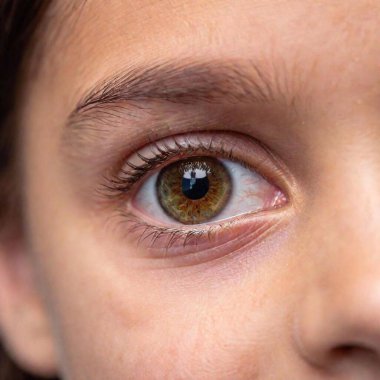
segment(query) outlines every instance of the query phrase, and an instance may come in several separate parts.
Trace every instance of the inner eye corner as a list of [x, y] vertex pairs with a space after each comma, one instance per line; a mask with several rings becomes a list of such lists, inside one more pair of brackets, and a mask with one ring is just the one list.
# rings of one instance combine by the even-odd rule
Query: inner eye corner
[[258, 169], [253, 168], [252, 170], [256, 170], [269, 184], [277, 189], [277, 191], [281, 193], [282, 198], [284, 201], [284, 206], [293, 203], [293, 194], [295, 190], [295, 186], [293, 177], [290, 174], [288, 170], [284, 170], [283, 168], [276, 165], [277, 166], [269, 170], [261, 168], [256, 168]]

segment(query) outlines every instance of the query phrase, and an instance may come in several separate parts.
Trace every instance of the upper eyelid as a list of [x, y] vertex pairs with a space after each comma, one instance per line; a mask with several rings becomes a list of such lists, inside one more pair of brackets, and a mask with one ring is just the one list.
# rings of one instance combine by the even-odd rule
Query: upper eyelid
[[121, 155], [131, 154], [139, 147], [156, 140], [165, 138], [176, 134], [206, 131], [222, 131], [236, 133], [244, 133], [249, 136], [270, 144], [273, 139], [276, 143], [275, 147], [277, 155], [286, 155], [277, 142], [284, 138], [286, 142], [289, 138], [289, 130], [297, 124], [298, 116], [271, 105], [224, 105], [220, 104], [212, 105], [174, 105], [166, 103], [158, 103], [142, 104], [137, 108], [131, 109], [128, 103], [104, 105], [105, 116], [96, 114], [88, 119], [82, 119], [82, 124], [77, 127], [66, 129], [61, 141], [61, 153], [67, 164], [77, 171], [93, 169], [85, 162], [96, 161], [100, 174], [101, 166], [108, 161], [122, 159]]
[[[191, 134], [187, 134], [166, 138], [172, 141], [181, 137], [188, 135], [198, 141], [202, 137], [209, 136], [210, 141], [214, 141], [213, 151], [210, 152], [238, 162], [242, 165], [247, 167], [257, 172], [265, 179], [282, 190], [288, 198], [287, 176], [277, 164], [277, 162], [271, 154], [257, 141], [245, 135], [239, 134], [234, 134], [221, 131], [211, 132], [198, 132], [195, 137]], [[169, 164], [169, 160], [163, 159], [158, 161], [157, 167], [150, 166], [149, 164], [141, 170], [141, 175], [133, 176], [133, 166], [128, 158], [123, 161], [122, 167], [117, 169], [110, 177], [106, 177], [104, 187], [105, 193], [118, 196], [129, 192], [133, 186], [152, 170], [156, 169], [159, 165]], [[240, 146], [233, 147], [238, 144], [248, 144], [250, 155], [248, 156], [242, 151]], [[204, 144], [200, 142], [198, 147], [200, 152], [202, 148], [205, 153], [210, 144]], [[176, 150], [170, 158], [175, 159], [181, 152]], [[218, 138], [223, 142], [216, 148], [217, 144], [216, 139]], [[185, 146], [182, 152], [191, 154], [190, 150], [187, 150]], [[232, 137], [236, 139], [235, 143], [231, 143]], [[152, 145], [151, 143], [147, 148], [149, 149]], [[197, 144], [191, 147], [196, 148]], [[155, 142], [154, 146], [160, 142]], [[132, 173], [127, 171], [132, 169]]]
[[188, 145], [181, 145], [174, 137], [173, 140], [178, 150], [171, 150], [169, 146], [166, 155], [165, 152], [158, 144], [153, 143], [153, 149], [157, 150], [156, 155], [152, 149], [153, 157], [151, 158], [144, 157], [141, 153], [137, 152], [137, 156], [142, 159], [142, 165], [138, 166], [134, 164], [128, 159], [123, 166], [128, 168], [120, 170], [124, 176], [123, 180], [118, 174], [111, 180], [113, 185], [117, 185], [119, 183], [124, 192], [128, 192], [135, 182], [139, 180], [147, 173], [152, 170], [157, 166], [164, 163], [167, 164], [168, 159], [172, 158], [182, 153], [188, 153], [190, 156], [193, 151], [202, 151], [210, 153], [217, 153], [227, 158], [233, 158], [231, 151], [229, 152], [225, 151], [223, 146], [220, 146], [219, 149], [215, 149], [212, 145], [212, 139], [210, 139], [210, 143], [206, 145], [201, 142], [197, 145], [191, 144], [189, 141]]
[[[132, 68], [102, 81], [91, 90], [80, 100], [75, 108], [69, 115], [65, 123], [62, 134], [62, 141], [71, 141], [87, 139], [89, 130], [92, 136], [101, 138], [106, 133], [110, 133], [118, 125], [123, 125], [128, 115], [133, 119], [142, 116], [141, 110], [146, 110], [146, 102], [153, 100], [165, 101], [172, 104], [196, 105], [214, 103], [224, 104], [229, 103], [232, 108], [242, 103], [262, 109], [265, 105], [273, 111], [273, 107], [279, 107], [284, 110], [281, 123], [283, 127], [284, 116], [298, 115], [298, 104], [295, 100], [292, 90], [285, 79], [279, 80], [280, 73], [278, 73], [275, 65], [266, 65], [262, 62], [249, 60], [245, 61], [237, 60], [225, 61], [221, 60], [190, 62], [184, 60], [163, 62], [145, 66]], [[285, 69], [281, 71], [281, 76], [288, 76]], [[148, 111], [152, 110], [149, 105]]]

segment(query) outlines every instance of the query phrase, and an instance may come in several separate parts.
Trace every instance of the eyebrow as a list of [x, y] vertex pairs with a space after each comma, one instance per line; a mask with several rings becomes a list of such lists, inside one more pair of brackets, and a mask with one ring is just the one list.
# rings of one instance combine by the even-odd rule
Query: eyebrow
[[227, 62], [214, 61], [210, 62], [165, 62], [147, 66], [130, 68], [101, 81], [85, 94], [70, 115], [67, 123], [72, 126], [78, 125], [82, 119], [87, 119], [98, 112], [103, 112], [111, 106], [116, 106], [123, 102], [129, 102], [133, 103], [145, 101], [162, 101], [183, 104], [194, 104], [202, 102], [211, 103], [231, 103], [235, 104], [243, 102], [266, 103], [278, 102], [280, 98], [290, 104], [294, 103], [288, 87], [280, 88], [280, 84], [288, 83], [284, 80], [280, 80], [277, 72], [269, 73], [267, 67], [254, 61], [238, 62]]

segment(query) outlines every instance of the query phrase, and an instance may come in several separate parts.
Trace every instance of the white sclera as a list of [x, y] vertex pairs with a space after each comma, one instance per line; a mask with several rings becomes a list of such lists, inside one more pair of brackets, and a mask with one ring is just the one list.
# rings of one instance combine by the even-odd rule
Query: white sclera
[[[276, 188], [256, 172], [243, 166], [239, 163], [229, 160], [221, 159], [229, 174], [231, 179], [231, 186], [232, 190], [229, 198], [224, 208], [213, 218], [208, 221], [207, 224], [222, 221], [220, 220], [230, 219], [236, 216], [261, 210], [267, 205], [267, 200], [276, 195]], [[166, 214], [159, 202], [156, 190], [156, 185], [159, 172], [156, 172], [146, 179], [133, 200], [133, 204], [139, 211], [147, 216], [152, 221], [167, 225], [177, 226], [182, 224]], [[206, 176], [206, 171], [197, 169], [197, 178]], [[185, 178], [190, 178], [190, 170], [184, 174]]]

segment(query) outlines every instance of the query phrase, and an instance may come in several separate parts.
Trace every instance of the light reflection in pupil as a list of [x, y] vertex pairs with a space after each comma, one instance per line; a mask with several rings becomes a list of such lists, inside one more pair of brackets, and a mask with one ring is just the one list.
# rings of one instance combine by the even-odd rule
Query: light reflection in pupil
[[202, 198], [208, 193], [209, 189], [209, 180], [206, 171], [201, 169], [191, 169], [185, 171], [183, 175], [182, 182], [182, 191], [184, 195], [188, 198], [192, 200], [197, 200]]

